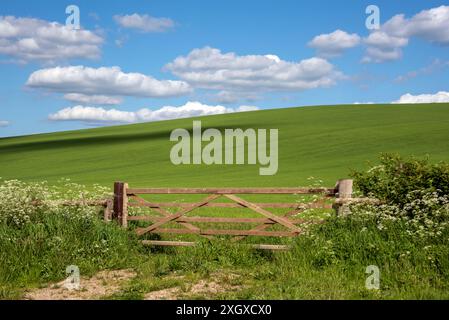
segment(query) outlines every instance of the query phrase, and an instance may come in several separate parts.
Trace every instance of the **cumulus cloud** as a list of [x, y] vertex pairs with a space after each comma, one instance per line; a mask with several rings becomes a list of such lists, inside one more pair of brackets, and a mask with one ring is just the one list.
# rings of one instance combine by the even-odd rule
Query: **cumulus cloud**
[[429, 94], [413, 95], [409, 93], [406, 94], [401, 96], [399, 100], [393, 101], [392, 103], [400, 104], [402, 103], [406, 104], [421, 103], [448, 103], [449, 101], [449, 92], [441, 91], [435, 94]]
[[53, 92], [72, 93], [79, 93], [89, 95], [124, 96], [153, 97], [167, 97], [184, 95], [192, 91], [187, 82], [170, 80], [158, 80], [150, 76], [138, 73], [123, 73], [119, 67], [107, 67], [93, 68], [82, 66], [69, 66], [67, 67], [60, 67], [41, 69], [34, 72], [30, 75], [26, 83], [27, 87], [45, 89]]
[[389, 34], [400, 37], [419, 37], [428, 41], [443, 44], [449, 44], [449, 6], [442, 6], [422, 11], [411, 18], [407, 19], [404, 14], [397, 15], [392, 18], [383, 25], [383, 29]]
[[372, 63], [370, 62], [378, 63], [400, 59], [402, 56], [402, 47], [404, 47], [408, 44], [409, 40], [408, 38], [394, 36], [383, 31], [373, 31], [368, 37], [364, 39], [364, 43], [368, 46], [365, 57], [362, 60], [362, 62], [367, 63]]
[[9, 126], [10, 123], [8, 122], [10, 121], [0, 120], [0, 127], [4, 127]]
[[402, 56], [402, 49], [407, 46], [411, 38], [419, 38], [434, 43], [442, 45], [449, 45], [449, 6], [442, 6], [422, 11], [408, 19], [404, 14], [399, 14], [394, 16], [386, 22], [377, 30], [372, 31], [368, 36], [362, 39], [356, 34], [350, 34], [341, 30], [337, 30], [329, 34], [322, 34], [315, 37], [308, 45], [317, 50], [318, 55], [323, 57], [328, 58], [340, 55], [346, 50], [362, 43], [366, 46], [366, 53], [362, 60], [363, 63], [380, 63], [388, 61], [399, 60]]
[[336, 71], [333, 65], [324, 59], [315, 57], [297, 62], [289, 62], [282, 60], [277, 55], [248, 55], [240, 56], [232, 52], [222, 53], [219, 49], [208, 47], [194, 49], [186, 56], [179, 56], [172, 62], [166, 65], [165, 69], [170, 71], [181, 79], [198, 88], [223, 90], [228, 92], [243, 91], [274, 91], [285, 90], [298, 91], [334, 85], [342, 76], [341, 72]]
[[440, 7], [424, 10], [408, 19], [402, 13], [393, 17], [381, 26], [380, 30], [373, 31], [364, 41], [368, 46], [366, 54], [362, 61], [365, 62], [373, 62], [377, 63], [400, 59], [402, 56], [402, 48], [408, 45], [410, 38], [414, 37], [423, 39], [430, 42], [445, 45], [449, 45], [449, 6], [440, 6]]
[[133, 29], [148, 33], [155, 32], [163, 32], [168, 30], [174, 27], [174, 21], [168, 18], [158, 18], [150, 16], [146, 14], [142, 15], [135, 13], [131, 15], [116, 15], [113, 17], [117, 24], [119, 24], [121, 27]]
[[107, 109], [96, 107], [81, 106], [81, 105], [66, 108], [49, 115], [49, 120], [56, 121], [80, 121], [88, 123], [97, 123], [101, 124], [114, 123], [128, 123], [145, 122], [184, 118], [227, 113], [254, 111], [259, 109], [253, 106], [241, 106], [237, 108], [229, 108], [219, 105], [214, 106], [203, 104], [199, 102], [187, 102], [186, 104], [178, 107], [170, 106], [165, 106], [156, 110], [152, 110], [144, 108], [134, 112], [128, 111], [123, 111], [115, 109]]
[[69, 101], [83, 104], [106, 105], [117, 105], [122, 103], [123, 99], [119, 97], [108, 96], [102, 95], [88, 95], [77, 93], [69, 93], [64, 95], [64, 99]]
[[385, 32], [379, 31], [374, 31], [376, 32], [371, 33], [364, 41], [367, 45], [379, 48], [386, 49], [392, 49], [406, 46], [408, 43], [408, 39], [403, 37], [399, 37], [393, 36]]
[[360, 36], [356, 34], [350, 34], [341, 30], [337, 30], [329, 34], [323, 34], [316, 36], [313, 40], [309, 42], [309, 46], [317, 50], [318, 54], [323, 57], [333, 57], [341, 55], [345, 50], [355, 47], [359, 45], [361, 40]]
[[366, 51], [366, 55], [362, 60], [363, 63], [380, 63], [388, 61], [392, 61], [400, 59], [402, 56], [402, 51], [400, 48], [396, 48], [388, 50], [383, 49], [375, 47], [368, 47]]
[[33, 18], [28, 18], [9, 16], [0, 16], [0, 54], [12, 57], [14, 62], [26, 63], [32, 61], [39, 61], [48, 63], [75, 58], [83, 58], [94, 59], [100, 56], [103, 38], [91, 31], [81, 29], [76, 31], [70, 27], [57, 23]]

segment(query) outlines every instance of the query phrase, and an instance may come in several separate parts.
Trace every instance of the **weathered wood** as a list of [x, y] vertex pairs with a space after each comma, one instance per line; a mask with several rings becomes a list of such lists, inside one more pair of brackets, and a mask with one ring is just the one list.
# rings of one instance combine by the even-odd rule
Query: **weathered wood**
[[[208, 223], [246, 223], [269, 224], [272, 225], [278, 223], [268, 218], [239, 218], [217, 217], [200, 217], [194, 216], [196, 217], [181, 217], [176, 220], [176, 222], [185, 222]], [[127, 221], [147, 221], [156, 222], [161, 221], [164, 217], [150, 216], [129, 216]], [[290, 219], [289, 221], [294, 224], [300, 224], [306, 222], [306, 219]]]
[[353, 180], [351, 179], [342, 179], [338, 181], [338, 191], [337, 198], [342, 199], [348, 199], [352, 198], [353, 188]]
[[[196, 246], [197, 244], [196, 242], [176, 241], [171, 241], [149, 240], [141, 240], [142, 244], [146, 245], [157, 246], [178, 246], [185, 247]], [[246, 245], [255, 249], [266, 250], [288, 250], [290, 246], [286, 245], [280, 245], [258, 244], [248, 244], [250, 245]]]
[[196, 242], [175, 241], [169, 241], [149, 240], [141, 240], [142, 244], [146, 245], [163, 246], [195, 246], [196, 244]]
[[[288, 217], [292, 217], [291, 216], [301, 212], [302, 210], [295, 209], [295, 210], [287, 212], [284, 216], [286, 218], [290, 221], [295, 224], [301, 223], [301, 224], [306, 222], [306, 220], [302, 219], [292, 219]], [[262, 231], [266, 229], [272, 225], [274, 223], [278, 223], [272, 221], [271, 223], [269, 222], [264, 222], [261, 224], [251, 229], [253, 231]], [[238, 236], [232, 239], [233, 242], [239, 241], [247, 237], [245, 236]]]
[[244, 230], [221, 229], [209, 229], [207, 230], [201, 230], [201, 234], [210, 235], [221, 235], [244, 236], [253, 236], [274, 237], [293, 237], [297, 236], [297, 232], [281, 231], [266, 231]]
[[[171, 214], [162, 208], [158, 206], [152, 206], [151, 208], [157, 212], [161, 214], [165, 217], [167, 217], [171, 215]], [[146, 205], [150, 203], [144, 199], [142, 199], [142, 198], [135, 195], [132, 195], [131, 197], [136, 200], [140, 203]], [[186, 227], [191, 230], [199, 230], [199, 228], [183, 221], [184, 222], [180, 222], [180, 224]], [[131, 220], [137, 220], [132, 218], [131, 218]], [[129, 216], [128, 220], [130, 218]]]
[[[331, 204], [305, 203], [253, 203], [262, 208], [285, 208], [298, 209], [302, 208], [307, 209], [317, 208], [332, 209]], [[160, 208], [164, 207], [179, 208], [184, 208], [189, 207], [193, 205], [192, 203], [164, 202], [147, 202], [149, 201], [142, 202], [140, 197], [130, 196], [139, 202], [129, 202], [128, 206], [137, 207]], [[242, 205], [237, 203], [217, 203], [209, 203], [204, 205], [204, 207], [227, 208], [246, 208]]]
[[276, 237], [293, 237], [298, 234], [294, 232], [284, 231], [266, 231], [250, 230], [220, 229], [214, 229], [198, 230], [198, 231], [181, 228], [157, 228], [150, 231], [150, 233], [161, 234], [186, 234], [209, 235], [221, 235], [244, 236], [253, 236]]
[[267, 250], [282, 251], [289, 250], [290, 248], [290, 246], [286, 245], [278, 245], [260, 244], [254, 244], [250, 245], [252, 248], [262, 250]]
[[123, 184], [123, 188], [122, 195], [123, 195], [122, 200], [122, 208], [121, 225], [123, 228], [127, 228], [128, 224], [127, 217], [128, 219], [128, 198], [126, 190], [127, 190], [128, 186], [127, 182]]
[[335, 195], [335, 188], [132, 188], [127, 190], [128, 195], [137, 194], [223, 194], [221, 195], [228, 194], [326, 194]]
[[[295, 220], [290, 220], [292, 223], [297, 224], [303, 224], [301, 225], [307, 224], [311, 225], [316, 224], [320, 224], [324, 223], [325, 220], [322, 219], [313, 221], [304, 219], [293, 219]], [[251, 229], [249, 230], [251, 231], [262, 231], [268, 228], [274, 224], [273, 222], [266, 222]], [[239, 236], [232, 239], [233, 242], [239, 241], [247, 237], [245, 236]], [[300, 234], [304, 231], [302, 230], [301, 229]]]
[[[192, 230], [184, 228], [158, 228], [145, 232], [147, 233], [166, 234], [166, 233], [173, 234], [194, 234], [199, 235], [201, 234], [201, 230], [200, 229], [196, 230]], [[137, 228], [136, 231], [137, 235], [142, 235], [138, 233], [144, 228]]]
[[[138, 236], [149, 233], [191, 234], [209, 237], [220, 235], [234, 236], [232, 240], [239, 240], [249, 236], [276, 237], [294, 237], [304, 231], [296, 225], [305, 224], [323, 223], [323, 221], [309, 221], [305, 219], [293, 219], [288, 217], [298, 214], [307, 209], [317, 209], [345, 208], [350, 203], [356, 202], [379, 203], [374, 199], [352, 199], [352, 180], [348, 179], [338, 180], [336, 187], [332, 188], [125, 188], [125, 192], [132, 200], [127, 203], [125, 207], [147, 207], [163, 216], [129, 216], [127, 221], [148, 221], [152, 223], [149, 227], [135, 229]], [[307, 203], [256, 203], [245, 200], [239, 197], [240, 194], [288, 194], [292, 195], [321, 194], [319, 201]], [[187, 217], [186, 214], [200, 207], [231, 208], [246, 208], [265, 216], [257, 218], [249, 217]], [[175, 202], [155, 202], [149, 201], [139, 196], [146, 194], [205, 194], [210, 195], [203, 200], [195, 203]], [[202, 229], [191, 223], [250, 223], [257, 225], [249, 229]], [[190, 246], [196, 242], [160, 241], [145, 240], [144, 244], [159, 245]], [[256, 248], [274, 250], [285, 250], [289, 246], [279, 245], [252, 245]], [[292, 210], [279, 216], [263, 208], [287, 208]], [[276, 231], [268, 231], [267, 229], [276, 224], [282, 225], [288, 230]], [[221, 203], [212, 201], [223, 196], [235, 202], [232, 203]], [[162, 228], [163, 224], [176, 223], [186, 228]], [[178, 208], [179, 212], [172, 214], [163, 208]], [[332, 204], [326, 202], [329, 197], [335, 198]]]
[[344, 202], [337, 203], [336, 201], [337, 209], [337, 214], [342, 215], [347, 214], [349, 213], [349, 209], [348, 204], [344, 203], [352, 198], [353, 188], [353, 180], [351, 179], [342, 179], [337, 182], [338, 193], [337, 194], [337, 199], [339, 199], [343, 201]]
[[122, 182], [115, 182], [114, 185], [114, 189], [113, 210], [113, 219], [118, 221], [120, 224], [122, 219], [123, 211], [123, 199], [124, 183]]
[[141, 235], [147, 232], [151, 231], [168, 222], [175, 220], [185, 214], [195, 209], [196, 208], [203, 206], [203, 205], [220, 197], [220, 195], [215, 195], [215, 194], [209, 196], [203, 200], [199, 202], [197, 202], [194, 206], [187, 208], [185, 208], [176, 214], [165, 217], [165, 218], [158, 222], [149, 226], [149, 227], [137, 229], [137, 235]]
[[254, 211], [259, 213], [280, 224], [286, 227], [292, 231], [298, 233], [302, 232], [302, 231], [293, 224], [286, 218], [281, 217], [274, 214], [261, 208], [256, 205], [238, 197], [234, 195], [226, 194], [224, 196], [253, 210]]
[[113, 204], [113, 199], [112, 201], [111, 199], [106, 201], [106, 204], [104, 208], [104, 221], [108, 222], [112, 220]]

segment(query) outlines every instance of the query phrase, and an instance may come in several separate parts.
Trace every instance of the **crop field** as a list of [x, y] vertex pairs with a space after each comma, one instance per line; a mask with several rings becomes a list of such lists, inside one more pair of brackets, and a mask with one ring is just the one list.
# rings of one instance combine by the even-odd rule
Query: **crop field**
[[123, 180], [133, 187], [208, 187], [240, 186], [245, 187], [283, 187], [306, 186], [310, 184], [309, 177], [323, 180], [324, 185], [333, 186], [337, 179], [346, 177], [350, 169], [360, 169], [366, 167], [366, 161], [375, 161], [381, 153], [393, 152], [421, 157], [429, 155], [432, 161], [449, 160], [449, 104], [424, 105], [354, 105], [292, 108], [211, 116], [199, 118], [204, 128], [254, 128], [279, 129], [279, 170], [275, 176], [258, 176], [259, 165], [173, 165], [170, 161], [170, 149], [175, 143], [169, 141], [170, 132], [176, 128], [192, 128], [192, 119], [187, 119], [102, 128], [0, 139], [0, 176], [4, 179], [19, 179], [25, 181], [47, 181], [54, 184], [63, 177], [87, 185], [97, 183], [112, 188], [113, 181]]
[[[269, 252], [236, 245], [229, 236], [218, 236], [215, 241], [201, 238], [197, 247], [165, 248], [143, 246], [132, 230], [149, 224], [142, 222], [130, 222], [130, 228], [125, 230], [114, 223], [103, 223], [95, 209], [52, 207], [36, 209], [22, 205], [30, 194], [51, 194], [53, 187], [61, 189], [59, 197], [76, 197], [82, 194], [103, 197], [105, 192], [111, 194], [114, 181], [125, 181], [132, 187], [333, 187], [338, 179], [352, 177], [351, 171], [365, 172], [368, 178], [359, 178], [360, 187], [366, 179], [369, 183], [389, 186], [397, 178], [369, 176], [368, 167], [375, 171], [381, 153], [397, 153], [404, 157], [428, 158], [429, 164], [399, 163], [398, 168], [413, 166], [419, 179], [445, 186], [446, 182], [419, 174], [423, 169], [435, 175], [434, 165], [442, 161], [449, 162], [449, 104], [410, 105], [349, 105], [306, 107], [268, 110], [63, 132], [0, 139], [0, 174], [4, 198], [0, 202], [0, 259], [0, 299], [20, 298], [35, 299], [48, 297], [58, 299], [68, 297], [58, 291], [67, 265], [77, 265], [87, 288], [74, 296], [83, 299], [320, 299], [447, 299], [449, 290], [448, 230], [445, 226], [444, 213], [449, 206], [445, 198], [429, 211], [438, 213], [435, 225], [423, 236], [407, 224], [378, 224], [391, 218], [388, 207], [385, 212], [369, 207], [373, 214], [365, 216], [364, 210], [347, 218], [336, 217], [333, 210], [307, 210], [296, 217], [311, 222], [324, 220], [323, 224], [312, 225], [306, 235], [293, 238], [273, 239], [250, 237], [245, 243], [289, 244], [289, 251]], [[173, 165], [170, 160], [170, 132], [177, 128], [192, 129], [192, 120], [201, 120], [203, 129], [256, 128], [279, 129], [279, 170], [275, 176], [259, 176], [259, 165]], [[262, 216], [244, 209], [203, 207], [189, 216], [254, 218]], [[311, 196], [289, 195], [244, 195], [245, 200], [257, 202], [305, 202], [314, 200]], [[144, 199], [156, 202], [195, 202], [205, 195], [145, 195]], [[381, 268], [381, 290], [365, 289], [366, 268], [370, 264]], [[143, 238], [162, 240], [199, 240], [197, 235], [151, 235]], [[97, 281], [107, 287], [101, 294], [89, 291], [89, 283]], [[149, 210], [132, 208], [129, 215], [148, 214]], [[119, 276], [104, 275], [98, 280], [99, 272], [118, 272]], [[287, 209], [270, 210], [277, 215], [285, 214]], [[174, 213], [180, 208], [172, 207], [167, 212]], [[59, 282], [54, 290], [48, 286]], [[175, 222], [168, 227], [180, 227]], [[3, 182], [15, 179], [22, 182]]]

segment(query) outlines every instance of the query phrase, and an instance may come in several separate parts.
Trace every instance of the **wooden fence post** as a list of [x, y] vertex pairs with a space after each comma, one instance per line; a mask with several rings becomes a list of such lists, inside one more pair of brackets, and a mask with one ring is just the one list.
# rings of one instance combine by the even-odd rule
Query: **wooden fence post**
[[127, 196], [126, 192], [127, 184], [122, 182], [115, 182], [114, 185], [114, 192], [113, 215], [113, 219], [116, 219], [120, 225], [126, 227], [127, 225]]
[[127, 228], [128, 226], [128, 198], [127, 194], [128, 184], [126, 183], [124, 183], [123, 187], [123, 191], [122, 210], [122, 216], [121, 223], [122, 227]]
[[351, 179], [342, 179], [337, 182], [338, 193], [338, 199], [344, 200], [343, 201], [343, 202], [338, 205], [337, 208], [337, 214], [339, 215], [343, 215], [349, 213], [349, 209], [348, 205], [344, 203], [344, 201], [352, 198], [353, 188], [353, 180]]
[[112, 218], [113, 208], [113, 200], [109, 199], [108, 199], [104, 208], [104, 221], [106, 222], [110, 222]]

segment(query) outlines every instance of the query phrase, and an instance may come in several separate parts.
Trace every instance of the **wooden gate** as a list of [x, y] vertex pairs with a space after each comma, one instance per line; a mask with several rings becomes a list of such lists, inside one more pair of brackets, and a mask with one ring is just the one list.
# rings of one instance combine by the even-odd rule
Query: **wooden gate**
[[[249, 236], [274, 237], [295, 237], [302, 233], [301, 224], [307, 223], [304, 219], [293, 217], [307, 209], [313, 209], [317, 208], [330, 209], [340, 206], [342, 202], [334, 201], [338, 199], [350, 199], [352, 192], [352, 180], [339, 180], [334, 188], [129, 188], [127, 184], [122, 182], [115, 182], [114, 188], [113, 217], [124, 227], [128, 227], [128, 223], [132, 221], [143, 221], [150, 222], [150, 225], [136, 228], [135, 231], [139, 237], [148, 234], [191, 234], [209, 238], [219, 235], [228, 235], [233, 237], [231, 241], [237, 241]], [[257, 203], [243, 199], [240, 195], [255, 195], [253, 194], [278, 195], [318, 195], [320, 200], [308, 203]], [[247, 208], [261, 217], [219, 217], [185, 216], [193, 211], [204, 207], [227, 208]], [[144, 199], [141, 195], [169, 195], [167, 194], [186, 195], [206, 195], [201, 200], [189, 203], [167, 202], [155, 202]], [[215, 223], [226, 224], [253, 224], [249, 229], [227, 229], [201, 228], [194, 223], [205, 223], [209, 226]], [[178, 241], [143, 240], [143, 244], [169, 246], [193, 246], [196, 242]], [[158, 215], [143, 215], [137, 216], [128, 214], [128, 207], [142, 207], [149, 208]], [[277, 250], [286, 249], [287, 246], [258, 244], [252, 246], [257, 248]], [[278, 215], [267, 209], [284, 208], [290, 209], [286, 214]], [[178, 212], [170, 213], [166, 208], [178, 208]], [[166, 225], [175, 223], [179, 228], [170, 228]], [[274, 225], [283, 229], [274, 231], [270, 230]], [[228, 202], [215, 202], [220, 198], [225, 198]]]

